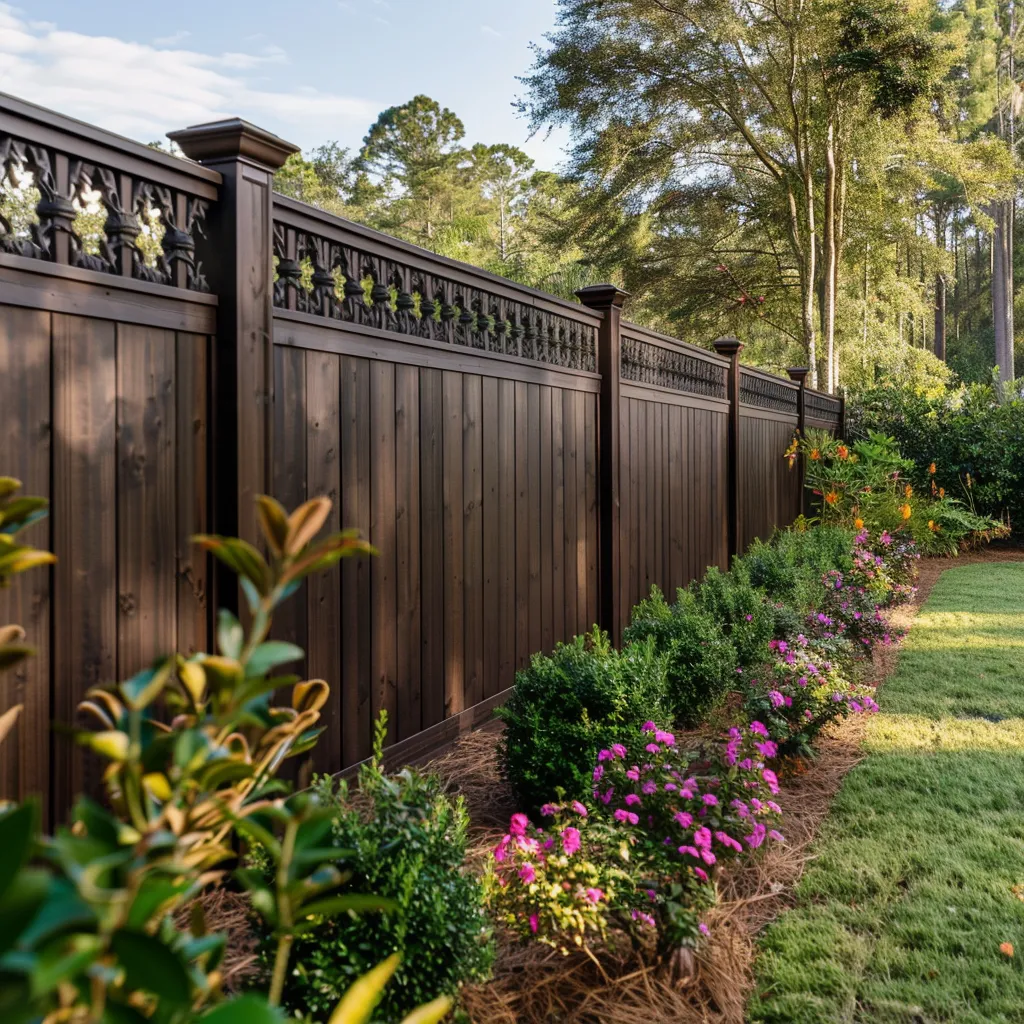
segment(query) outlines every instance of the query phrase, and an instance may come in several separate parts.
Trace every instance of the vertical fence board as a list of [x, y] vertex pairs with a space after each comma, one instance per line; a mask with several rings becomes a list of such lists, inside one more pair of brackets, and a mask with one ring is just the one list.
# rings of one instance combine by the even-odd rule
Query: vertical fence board
[[176, 340], [176, 446], [177, 556], [176, 572], [177, 594], [177, 650], [186, 655], [209, 649], [209, 558], [192, 543], [192, 535], [210, 531], [207, 485], [209, 429], [208, 398], [209, 340], [205, 335], [178, 333]]
[[[309, 646], [307, 661], [310, 678], [323, 678], [330, 686], [330, 697], [321, 712], [320, 725], [325, 729], [314, 753], [314, 766], [321, 772], [336, 772], [343, 766], [341, 653], [342, 641], [341, 583], [339, 569], [332, 567], [307, 578], [306, 591]], [[324, 527], [324, 533], [333, 533], [345, 526], [341, 520], [341, 486], [340, 463], [341, 428], [339, 356], [330, 353], [308, 352], [306, 356], [306, 434], [307, 480], [309, 497], [326, 496], [333, 506]]]
[[397, 653], [398, 721], [396, 738], [407, 739], [422, 729], [421, 615], [420, 450], [419, 371], [414, 367], [399, 365], [396, 369], [396, 539], [397, 561]]
[[541, 541], [541, 497], [540, 492], [541, 470], [540, 445], [540, 385], [528, 384], [527, 389], [527, 502], [524, 510], [527, 516], [529, 543], [528, 641], [530, 653], [542, 650], [542, 593], [541, 586], [542, 564]]
[[576, 474], [577, 539], [576, 543], [577, 563], [577, 597], [579, 632], [586, 632], [593, 624], [588, 588], [588, 519], [592, 516], [587, 485], [586, 415], [584, 405], [586, 396], [579, 393], [574, 393], [573, 413], [575, 422], [576, 452], [575, 468]]
[[531, 653], [529, 630], [529, 516], [527, 440], [528, 433], [527, 384], [516, 381], [514, 385], [515, 409], [515, 609], [516, 635], [516, 667], [521, 668], [527, 664]]
[[483, 529], [483, 435], [482, 380], [479, 375], [470, 374], [463, 376], [463, 420], [464, 582], [465, 690], [465, 707], [472, 707], [483, 699], [484, 628]]
[[423, 729], [443, 721], [445, 698], [445, 567], [444, 558], [445, 528], [443, 482], [444, 472], [442, 442], [443, 434], [442, 371], [422, 368], [419, 372], [420, 386], [421, 504], [420, 513], [422, 570], [422, 704], [421, 712]]
[[371, 560], [371, 591], [373, 631], [373, 644], [371, 658], [372, 714], [375, 721], [382, 710], [387, 713], [389, 723], [388, 742], [394, 742], [397, 707], [396, 563], [395, 497], [396, 467], [395, 432], [395, 364], [373, 361], [370, 365], [370, 424], [371, 541], [380, 553]]
[[465, 710], [464, 545], [464, 472], [463, 453], [464, 421], [462, 376], [457, 373], [444, 370], [442, 383], [443, 399], [443, 446], [444, 454], [443, 489], [445, 584], [444, 599], [445, 651], [445, 718]]
[[[49, 804], [51, 691], [50, 570], [41, 568], [14, 577], [9, 587], [0, 590], [0, 625], [19, 624], [25, 631], [25, 640], [37, 653], [0, 676], [0, 712], [20, 703], [23, 708], [14, 732], [0, 747], [0, 798], [17, 801], [37, 792]], [[11, 475], [22, 481], [21, 496], [50, 497], [51, 429], [51, 328], [49, 312], [0, 306], [0, 435], [4, 440], [6, 463], [0, 467], [0, 475]], [[36, 547], [50, 550], [52, 517], [30, 527], [18, 538]]]
[[553, 641], [559, 642], [567, 639], [565, 620], [566, 601], [564, 572], [565, 548], [565, 480], [564, 467], [563, 398], [561, 389], [551, 389], [551, 471], [552, 477], [551, 574], [553, 599], [551, 615]]
[[598, 622], [598, 534], [598, 484], [597, 461], [598, 444], [597, 423], [597, 406], [591, 395], [582, 394], [578, 397], [583, 406], [585, 443], [584, 482], [587, 508], [586, 525], [587, 621], [588, 627]]
[[[77, 705], [89, 687], [112, 681], [116, 673], [117, 629], [117, 547], [116, 442], [116, 400], [117, 388], [115, 326], [112, 322], [55, 314], [53, 318], [53, 549], [58, 559], [54, 572], [54, 698], [52, 711], [55, 722], [74, 724]], [[69, 737], [59, 735], [54, 738], [52, 787], [54, 814], [61, 817], [72, 805], [74, 794], [83, 790], [95, 793], [99, 778], [98, 763]]]
[[483, 681], [482, 697], [487, 698], [500, 691], [501, 659], [501, 645], [500, 636], [503, 626], [501, 618], [501, 550], [503, 543], [500, 527], [500, 479], [501, 453], [499, 427], [499, 381], [493, 377], [484, 377], [482, 383], [482, 477], [483, 501], [482, 546], [483, 576]]
[[582, 631], [578, 597], [579, 588], [577, 568], [577, 549], [579, 541], [578, 531], [576, 466], [578, 445], [576, 433], [575, 404], [575, 393], [567, 389], [562, 394], [563, 472], [565, 490], [564, 527], [564, 554], [563, 571], [565, 598], [565, 629], [568, 636], [576, 636]]
[[176, 646], [176, 621], [175, 554], [177, 546], [175, 471], [175, 371], [176, 349], [174, 332], [119, 325], [117, 332], [117, 496], [118, 678], [126, 678], [149, 666], [157, 656], [171, 652]]
[[[516, 655], [516, 535], [517, 527], [516, 504], [516, 456], [515, 383], [510, 380], [499, 380], [498, 385], [498, 481], [499, 493], [497, 502], [498, 540], [498, 570], [500, 601], [498, 647], [499, 653], [498, 678], [490, 682], [491, 693], [499, 692], [511, 683], [517, 666]], [[488, 643], [493, 643], [496, 638], [488, 638]]]

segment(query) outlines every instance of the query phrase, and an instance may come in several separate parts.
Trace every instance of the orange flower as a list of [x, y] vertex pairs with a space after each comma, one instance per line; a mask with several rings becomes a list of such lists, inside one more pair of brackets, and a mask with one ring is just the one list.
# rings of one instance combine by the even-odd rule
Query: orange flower
[[847, 459], [849, 452], [848, 448], [844, 445], [840, 444], [836, 451], [839, 458], [843, 460]]
[[903, 504], [900, 508], [901, 515], [904, 520], [908, 520], [911, 516], [912, 512], [911, 506], [908, 504]]
[[936, 484], [933, 478], [931, 481], [931, 492], [934, 497], [937, 493], [937, 489]]
[[928, 528], [934, 533], [939, 532], [941, 528], [939, 524], [935, 523], [933, 520], [928, 520]]
[[1008, 957], [1012, 958], [1015, 954], [1015, 952], [1013, 944], [1008, 942], [1003, 942], [999, 948], [1001, 953]]
[[838, 500], [838, 493], [835, 491], [830, 491], [824, 496], [824, 500], [830, 505], [835, 505]]
[[929, 467], [929, 472], [932, 476], [936, 473], [936, 463], [932, 462]]
[[855, 529], [859, 530], [863, 529], [864, 525], [864, 519], [857, 517], [854, 522]]
[[940, 487], [938, 492], [940, 499], [944, 498], [945, 494], [945, 492], [944, 488]]
[[819, 449], [816, 448], [811, 450], [810, 455], [811, 460], [816, 461], [820, 460], [821, 456]]
[[913, 493], [911, 485], [907, 484], [904, 489], [905, 497], [909, 499]]

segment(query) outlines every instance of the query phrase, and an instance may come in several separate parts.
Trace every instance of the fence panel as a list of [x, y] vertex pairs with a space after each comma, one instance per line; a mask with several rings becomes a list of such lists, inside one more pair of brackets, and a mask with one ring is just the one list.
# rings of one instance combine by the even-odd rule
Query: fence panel
[[600, 317], [581, 307], [535, 293], [275, 196], [274, 229], [278, 260], [274, 329], [273, 491], [288, 505], [320, 492], [340, 497], [339, 524], [363, 526], [380, 554], [370, 560], [343, 562], [340, 573], [319, 578], [277, 624], [281, 634], [308, 649], [309, 671], [337, 680], [327, 729], [337, 737], [321, 749], [322, 767], [336, 770], [369, 756], [373, 718], [386, 709], [399, 755], [413, 756], [488, 715], [531, 655], [586, 629], [597, 617], [596, 445], [598, 378], [594, 340]]
[[[5, 96], [0, 101], [0, 180], [20, 184], [9, 192], [8, 219], [0, 218], [0, 431], [6, 442], [1, 472], [19, 477], [26, 493], [50, 497], [52, 515], [29, 532], [31, 543], [53, 550], [59, 559], [52, 571], [33, 571], [0, 592], [0, 622], [21, 622], [38, 654], [0, 678], [0, 709], [20, 702], [26, 706], [15, 735], [0, 749], [0, 793], [8, 799], [39, 793], [60, 816], [77, 791], [96, 788], [98, 766], [66, 736], [51, 732], [51, 721], [74, 725], [77, 705], [90, 686], [133, 674], [170, 649], [194, 650], [207, 647], [207, 560], [196, 556], [187, 538], [209, 527], [207, 476], [208, 366], [217, 309], [195, 255], [195, 232], [217, 191], [220, 175]], [[139, 243], [151, 232], [148, 256]]]
[[783, 455], [800, 423], [800, 388], [798, 384], [743, 366], [740, 375], [739, 511], [739, 550], [744, 550], [755, 538], [768, 539], [776, 528], [788, 525], [802, 511], [802, 485], [799, 473], [791, 470]]
[[671, 598], [677, 588], [700, 576], [709, 565], [725, 565], [728, 559], [726, 514], [728, 401], [726, 387], [729, 362], [711, 353], [626, 322], [622, 326], [620, 429], [621, 530], [619, 582], [620, 592], [618, 631], [628, 624], [630, 609], [656, 585]]

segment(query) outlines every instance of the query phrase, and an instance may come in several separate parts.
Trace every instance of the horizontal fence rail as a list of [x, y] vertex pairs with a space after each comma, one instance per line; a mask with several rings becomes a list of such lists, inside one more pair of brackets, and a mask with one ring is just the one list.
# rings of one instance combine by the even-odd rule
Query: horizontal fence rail
[[25, 703], [16, 738], [0, 749], [0, 795], [44, 794], [52, 821], [64, 816], [76, 791], [98, 788], [95, 762], [49, 723], [71, 724], [87, 687], [136, 673], [162, 652], [211, 649], [213, 608], [239, 606], [236, 580], [197, 554], [189, 538], [200, 531], [237, 534], [257, 543], [253, 500], [269, 492], [291, 507], [318, 493], [333, 499], [329, 528], [360, 527], [380, 553], [313, 576], [281, 609], [273, 629], [307, 652], [298, 670], [332, 684], [315, 768], [334, 773], [369, 756], [374, 718], [387, 710], [393, 759], [421, 759], [491, 715], [530, 656], [599, 624], [618, 640], [635, 604], [657, 586], [670, 595], [751, 542], [792, 521], [801, 511], [801, 467], [790, 470], [782, 454], [797, 430], [843, 430], [843, 400], [807, 389], [803, 369], [784, 379], [740, 364], [740, 342], [722, 338], [711, 352], [621, 319], [626, 293], [608, 284], [581, 289], [579, 304], [544, 294], [273, 193], [273, 174], [296, 147], [237, 118], [172, 133], [184, 160], [0, 94], [0, 416], [10, 472], [52, 503], [52, 515], [29, 538], [59, 556], [56, 567], [26, 575], [0, 594], [0, 622], [21, 622], [40, 654], [0, 679], [0, 708]]

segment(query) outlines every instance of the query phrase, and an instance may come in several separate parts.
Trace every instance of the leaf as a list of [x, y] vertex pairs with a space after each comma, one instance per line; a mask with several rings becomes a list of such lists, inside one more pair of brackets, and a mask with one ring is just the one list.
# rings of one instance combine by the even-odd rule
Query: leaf
[[202, 702], [206, 688], [206, 675], [201, 663], [189, 660], [178, 665], [178, 675], [194, 705], [198, 705]]
[[333, 1012], [329, 1020], [329, 1024], [365, 1024], [379, 1001], [384, 987], [400, 964], [400, 955], [396, 953], [391, 956], [361, 977], [347, 991]]
[[281, 1024], [283, 1017], [281, 1012], [267, 1003], [264, 998], [254, 995], [245, 995], [222, 1004], [200, 1018], [201, 1024]]
[[324, 706], [329, 698], [330, 692], [328, 684], [322, 680], [311, 680], [295, 684], [292, 694], [292, 706], [296, 711], [303, 712], [311, 710], [318, 711]]
[[48, 875], [41, 870], [26, 868], [16, 875], [16, 884], [11, 885], [0, 901], [0, 958], [9, 949], [19, 942], [27, 929], [32, 923], [46, 899], [50, 883]]
[[0, 646], [25, 638], [25, 631], [20, 625], [14, 624], [8, 624], [10, 625], [0, 626]]
[[218, 611], [217, 628], [217, 639], [219, 654], [238, 661], [242, 652], [244, 640], [244, 631], [240, 622], [230, 610], [222, 608]]
[[123, 928], [115, 932], [110, 940], [111, 948], [126, 973], [126, 989], [152, 993], [173, 1006], [184, 1006], [190, 1004], [192, 995], [190, 978], [185, 966], [175, 953], [157, 938], [139, 930]]
[[261, 530], [266, 538], [272, 550], [279, 556], [285, 553], [289, 528], [288, 516], [283, 506], [275, 498], [265, 495], [261, 495], [256, 498], [257, 510], [257, 516]]
[[332, 507], [332, 502], [327, 497], [317, 497], [306, 502], [297, 508], [288, 519], [288, 532], [285, 548], [286, 554], [294, 556], [300, 553], [312, 540], [324, 525]]
[[451, 998], [447, 996], [442, 996], [418, 1008], [404, 1018], [401, 1024], [437, 1024], [449, 1013], [453, 1005]]
[[9, 669], [29, 657], [35, 654], [35, 648], [21, 644], [5, 644], [0, 647], [0, 672]]
[[327, 917], [346, 912], [389, 912], [396, 909], [397, 905], [394, 900], [369, 894], [348, 894], [315, 901], [302, 908], [301, 913], [305, 916], [322, 916]]
[[303, 649], [294, 644], [282, 641], [266, 641], [255, 648], [245, 666], [246, 678], [255, 678], [264, 676], [269, 672], [281, 665], [302, 659], [305, 653]]
[[[0, 743], [2, 743], [8, 734], [13, 728], [20, 714], [23, 709], [23, 705], [18, 704], [10, 708], [0, 716]], [[0, 650], [1, 655], [3, 650]]]
[[12, 501], [0, 510], [0, 523], [6, 524], [17, 524], [19, 529], [25, 528], [34, 513], [44, 510], [49, 506], [46, 498], [25, 496]]
[[22, 481], [16, 478], [5, 476], [0, 476], [0, 502], [2, 502], [22, 487]]
[[56, 562], [56, 556], [51, 553], [30, 548], [17, 548], [12, 552], [0, 557], [0, 579], [13, 574], [20, 573], [39, 566]]
[[124, 761], [127, 757], [130, 743], [128, 735], [120, 730], [107, 730], [94, 733], [78, 733], [79, 742], [112, 761]]
[[160, 659], [151, 666], [119, 684], [118, 688], [128, 707], [134, 710], [141, 710], [148, 706], [160, 693], [170, 677], [175, 665], [174, 659], [167, 657]]
[[36, 833], [38, 809], [34, 802], [27, 802], [4, 813], [0, 818], [0, 899], [2, 899], [21, 869], [26, 864], [33, 845]]
[[208, 551], [242, 577], [249, 579], [257, 592], [262, 595], [268, 592], [270, 585], [270, 571], [264, 559], [257, 549], [247, 542], [238, 538], [229, 538], [213, 535], [201, 535], [193, 536], [193, 541], [203, 549]]

